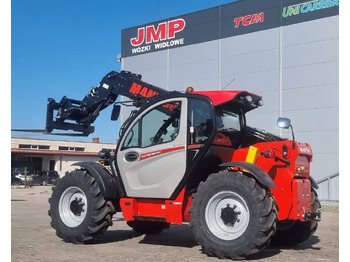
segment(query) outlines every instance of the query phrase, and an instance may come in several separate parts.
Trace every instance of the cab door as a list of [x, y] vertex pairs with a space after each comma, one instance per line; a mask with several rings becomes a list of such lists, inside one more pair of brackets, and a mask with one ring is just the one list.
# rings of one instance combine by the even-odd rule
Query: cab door
[[144, 111], [135, 119], [123, 136], [119, 146], [116, 158], [119, 171], [128, 197], [159, 198], [169, 198], [181, 181], [186, 171], [187, 147], [188, 118], [187, 113], [188, 100], [184, 97], [179, 97], [160, 101]]

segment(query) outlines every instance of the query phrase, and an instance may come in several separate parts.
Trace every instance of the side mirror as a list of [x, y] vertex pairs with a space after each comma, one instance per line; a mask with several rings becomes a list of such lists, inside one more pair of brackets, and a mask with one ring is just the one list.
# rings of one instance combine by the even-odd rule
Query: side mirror
[[280, 117], [277, 122], [277, 126], [281, 128], [288, 129], [290, 126], [292, 133], [293, 140], [292, 147], [294, 150], [295, 148], [295, 138], [293, 128], [291, 124], [291, 120], [287, 118]]
[[111, 120], [114, 121], [118, 120], [120, 114], [121, 106], [119, 105], [114, 104], [111, 116]]
[[279, 119], [278, 117], [277, 126], [280, 128], [288, 129], [291, 125], [291, 123], [290, 119], [281, 117]]

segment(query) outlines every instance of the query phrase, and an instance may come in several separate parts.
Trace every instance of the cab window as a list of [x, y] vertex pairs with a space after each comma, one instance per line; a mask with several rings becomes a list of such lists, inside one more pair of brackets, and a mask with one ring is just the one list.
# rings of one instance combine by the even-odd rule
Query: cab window
[[143, 116], [133, 127], [126, 136], [126, 138], [123, 143], [122, 149], [134, 147], [139, 147], [143, 148], [148, 147], [154, 145], [165, 143], [175, 140], [179, 132], [180, 123], [181, 107], [181, 101], [171, 102], [165, 103], [156, 107]]
[[179, 132], [180, 118], [181, 106], [181, 102], [173, 102], [164, 104], [157, 107], [152, 110], [143, 117], [141, 123], [142, 128], [141, 135], [141, 147], [147, 147], [152, 145], [166, 143], [175, 140]]
[[217, 113], [217, 119], [218, 131], [240, 131], [241, 129], [239, 115], [233, 112], [225, 110], [218, 110]]
[[189, 144], [202, 144], [206, 142], [213, 130], [213, 122], [211, 106], [206, 100], [198, 99], [191, 99], [189, 105], [188, 119], [189, 131]]
[[124, 149], [126, 148], [137, 147], [141, 146], [139, 144], [139, 122], [140, 121], [136, 122], [132, 129], [131, 129], [127, 135], [125, 140], [124, 141], [122, 148]]

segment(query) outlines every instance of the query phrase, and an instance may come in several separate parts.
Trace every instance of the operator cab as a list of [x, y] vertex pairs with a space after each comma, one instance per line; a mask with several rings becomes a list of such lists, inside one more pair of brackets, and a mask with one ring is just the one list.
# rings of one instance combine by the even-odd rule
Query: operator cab
[[[239, 144], [244, 128], [244, 103], [236, 102], [232, 103], [232, 95], [239, 92], [229, 91], [226, 97], [231, 99], [222, 100], [220, 96], [218, 101], [206, 95], [186, 93], [172, 93], [153, 98], [134, 115], [126, 126], [117, 149], [116, 159], [117, 169], [125, 188], [127, 197], [171, 198], [178, 195], [185, 184], [197, 183], [196, 179], [200, 179], [204, 176], [215, 171], [221, 163], [230, 161], [235, 149]], [[220, 144], [218, 136], [222, 137]], [[219, 106], [215, 104], [219, 101]]]

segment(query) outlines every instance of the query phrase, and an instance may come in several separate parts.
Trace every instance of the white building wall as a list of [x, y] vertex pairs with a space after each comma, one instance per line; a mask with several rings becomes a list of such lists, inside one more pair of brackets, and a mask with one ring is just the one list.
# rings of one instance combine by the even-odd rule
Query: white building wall
[[55, 170], [59, 172], [60, 176], [64, 176], [66, 172], [72, 171], [77, 168], [79, 168], [76, 166], [71, 166], [74, 164], [78, 162], [91, 161], [98, 161], [99, 159], [96, 155], [95, 157], [91, 156], [70, 156], [65, 155], [61, 156], [55, 156], [56, 160]]
[[[29, 158], [42, 158], [42, 163], [41, 170], [50, 170], [50, 161], [54, 160], [55, 164], [54, 169], [63, 177], [67, 171], [71, 171], [75, 169], [75, 167], [71, 165], [77, 162], [90, 161], [99, 161], [98, 152], [102, 149], [108, 149], [114, 151], [116, 147], [116, 144], [91, 142], [72, 141], [60, 140], [36, 139], [18, 138], [14, 137], [11, 140], [11, 153], [13, 157], [13, 161], [28, 159]], [[77, 148], [75, 147], [84, 148], [84, 151], [74, 151], [58, 150], [61, 147]], [[21, 149], [19, 145], [28, 145], [32, 146], [32, 149]], [[48, 146], [51, 148], [43, 150], [35, 149], [38, 146]]]

